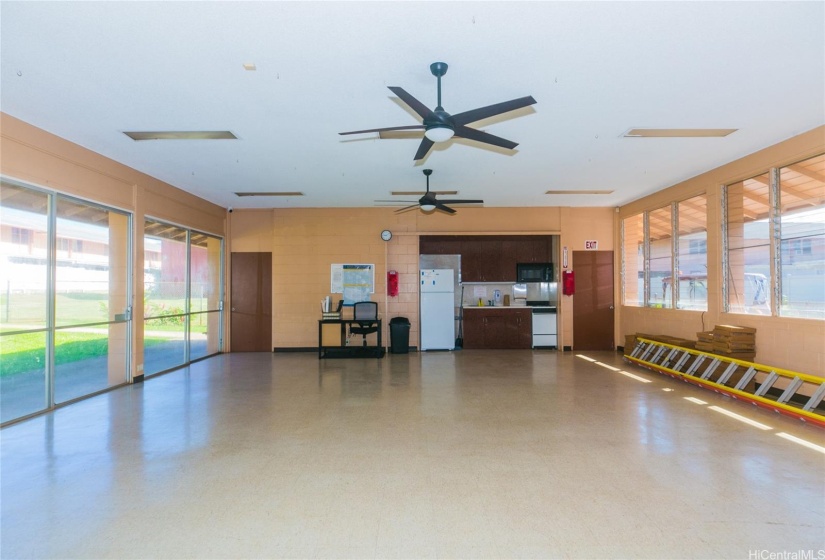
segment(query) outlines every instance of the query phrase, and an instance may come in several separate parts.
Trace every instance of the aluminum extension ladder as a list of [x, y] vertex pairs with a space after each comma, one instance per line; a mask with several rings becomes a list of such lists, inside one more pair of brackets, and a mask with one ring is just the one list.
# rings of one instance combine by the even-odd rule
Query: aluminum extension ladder
[[632, 351], [623, 357], [626, 361], [723, 394], [784, 414], [825, 427], [825, 410], [820, 406], [825, 398], [825, 378], [781, 369], [641, 338], [636, 338], [637, 342]]

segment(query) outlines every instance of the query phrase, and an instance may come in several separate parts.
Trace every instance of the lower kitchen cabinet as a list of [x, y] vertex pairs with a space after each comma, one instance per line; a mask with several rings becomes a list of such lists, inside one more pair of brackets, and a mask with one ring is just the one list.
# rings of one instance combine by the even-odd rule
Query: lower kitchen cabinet
[[464, 321], [463, 326], [464, 348], [471, 349], [530, 349], [532, 345], [531, 309], [516, 309], [511, 307], [493, 308], [464, 308]]

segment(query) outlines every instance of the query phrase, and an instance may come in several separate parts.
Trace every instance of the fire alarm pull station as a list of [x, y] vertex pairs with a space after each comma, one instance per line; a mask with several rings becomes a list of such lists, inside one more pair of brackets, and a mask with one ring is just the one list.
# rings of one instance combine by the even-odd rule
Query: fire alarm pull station
[[391, 297], [397, 297], [399, 292], [399, 284], [398, 275], [397, 271], [391, 270], [387, 272], [387, 295]]
[[563, 295], [574, 295], [575, 291], [575, 280], [574, 271], [570, 270], [569, 271], [565, 270], [562, 275], [562, 283]]

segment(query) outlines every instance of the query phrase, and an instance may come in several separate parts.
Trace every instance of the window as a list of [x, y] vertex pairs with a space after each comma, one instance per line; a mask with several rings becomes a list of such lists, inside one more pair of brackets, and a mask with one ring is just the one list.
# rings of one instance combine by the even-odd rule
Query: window
[[147, 218], [145, 222], [144, 251], [144, 359], [146, 375], [156, 374], [218, 352], [221, 348], [222, 295], [221, 268], [223, 240], [217, 237]]
[[772, 275], [771, 258], [770, 187], [769, 172], [758, 176], [728, 185], [725, 190], [726, 206], [726, 260], [724, 274], [726, 278], [727, 310], [734, 313], [757, 314], [770, 314], [770, 302], [769, 291]]
[[672, 216], [671, 206], [669, 206], [648, 212], [648, 252], [649, 282], [647, 288], [647, 305], [651, 307], [668, 308], [672, 306], [672, 299], [669, 294], [669, 283], [672, 279], [673, 267], [673, 247]]
[[31, 241], [31, 230], [16, 227], [12, 227], [12, 243], [17, 244], [24, 245], [28, 245]]
[[[128, 358], [130, 351], [128, 332], [128, 307], [129, 303], [131, 216], [123, 212], [3, 179], [0, 183], [0, 221], [11, 229], [10, 239], [0, 244], [0, 284], [5, 288], [0, 300], [0, 422], [10, 421], [128, 381]], [[111, 247], [112, 257], [101, 256], [103, 247]], [[72, 259], [66, 257], [66, 251], [73, 251]]]
[[780, 295], [779, 314], [785, 316], [825, 319], [825, 154], [779, 169], [778, 205], [779, 209]]
[[676, 263], [678, 289], [676, 293], [676, 305], [678, 309], [707, 310], [707, 196], [703, 194], [677, 203], [677, 215], [678, 233]]
[[630, 306], [643, 306], [644, 300], [644, 217], [642, 213], [622, 220], [622, 272], [623, 294], [623, 305]]

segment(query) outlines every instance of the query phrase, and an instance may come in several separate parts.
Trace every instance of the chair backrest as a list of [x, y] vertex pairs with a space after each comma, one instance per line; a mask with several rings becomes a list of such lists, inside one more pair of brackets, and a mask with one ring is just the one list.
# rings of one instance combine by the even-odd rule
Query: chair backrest
[[377, 302], [366, 301], [364, 302], [358, 302], [354, 304], [354, 314], [353, 316], [355, 320], [377, 320]]

